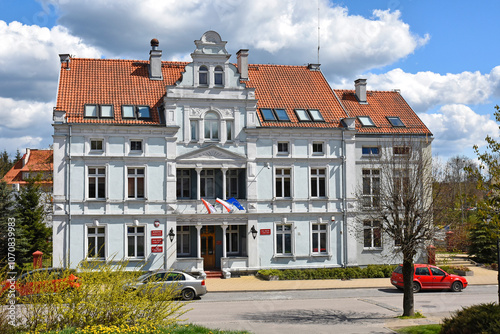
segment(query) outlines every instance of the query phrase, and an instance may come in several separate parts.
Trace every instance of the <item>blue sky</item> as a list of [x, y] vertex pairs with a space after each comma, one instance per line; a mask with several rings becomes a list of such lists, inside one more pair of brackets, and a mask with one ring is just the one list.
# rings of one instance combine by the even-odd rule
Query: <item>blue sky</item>
[[70, 53], [77, 57], [147, 59], [150, 38], [159, 38], [164, 60], [189, 60], [196, 40], [207, 30], [216, 30], [227, 43], [227, 50], [233, 54], [242, 47], [250, 49], [250, 63], [265, 63], [299, 65], [317, 62], [317, 47], [318, 5], [321, 43], [320, 62], [323, 73], [333, 88], [353, 88], [353, 81], [360, 77], [368, 78], [368, 89], [379, 90], [401, 89], [401, 93], [434, 134], [433, 153], [444, 159], [458, 155], [476, 158], [471, 148], [475, 144], [484, 147], [484, 138], [488, 134], [497, 139], [500, 133], [493, 116], [494, 106], [500, 102], [500, 44], [496, 35], [500, 1], [490, 0], [473, 3], [469, 1], [391, 0], [352, 1], [256, 0], [250, 1], [228, 0], [107, 0], [103, 1], [33, 0], [0, 0], [0, 105], [0, 151], [5, 149], [13, 156], [18, 148], [22, 152], [27, 148], [46, 148], [51, 144], [51, 122], [57, 87], [59, 53]]

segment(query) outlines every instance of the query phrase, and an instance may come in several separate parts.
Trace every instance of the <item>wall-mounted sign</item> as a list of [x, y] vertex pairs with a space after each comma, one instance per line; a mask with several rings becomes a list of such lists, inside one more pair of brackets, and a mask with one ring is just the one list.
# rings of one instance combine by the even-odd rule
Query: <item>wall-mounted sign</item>
[[216, 243], [216, 245], [222, 245], [222, 241], [221, 240], [217, 240]]
[[152, 246], [151, 251], [153, 253], [162, 253], [163, 251], [163, 247], [161, 246]]
[[260, 229], [260, 235], [271, 235], [271, 229]]
[[160, 225], [160, 221], [159, 220], [155, 220], [154, 223], [154, 225], [157, 229]]
[[163, 239], [161, 238], [152, 238], [151, 240], [151, 244], [156, 245], [162, 244], [163, 243]]
[[151, 236], [162, 236], [163, 230], [152, 230], [151, 232]]

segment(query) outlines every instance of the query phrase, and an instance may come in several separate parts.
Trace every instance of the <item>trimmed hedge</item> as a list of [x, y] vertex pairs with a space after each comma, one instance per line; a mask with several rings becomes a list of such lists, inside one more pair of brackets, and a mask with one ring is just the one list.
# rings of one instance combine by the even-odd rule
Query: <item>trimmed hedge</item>
[[451, 318], [447, 318], [443, 320], [443, 323], [440, 334], [460, 334], [493, 333], [500, 333], [500, 306], [495, 303], [488, 303], [486, 304], [480, 304], [465, 308], [456, 312]]
[[269, 278], [271, 276], [277, 276], [279, 280], [303, 280], [326, 279], [343, 279], [366, 278], [389, 278], [396, 267], [395, 265], [369, 265], [363, 268], [358, 267], [336, 268], [301, 269], [288, 269], [284, 270], [270, 269], [258, 271], [258, 276], [265, 279]]

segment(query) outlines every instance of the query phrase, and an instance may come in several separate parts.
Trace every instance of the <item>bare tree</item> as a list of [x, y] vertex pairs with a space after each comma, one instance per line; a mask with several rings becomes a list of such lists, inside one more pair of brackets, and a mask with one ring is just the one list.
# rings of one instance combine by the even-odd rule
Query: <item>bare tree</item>
[[403, 316], [410, 316], [414, 315], [414, 300], [413, 293], [419, 289], [418, 283], [413, 283], [413, 266], [417, 253], [424, 250], [433, 236], [433, 190], [432, 157], [429, 143], [424, 138], [406, 137], [396, 137], [391, 140], [380, 143], [381, 154], [377, 157], [371, 159], [370, 167], [362, 171], [363, 177], [362, 186], [357, 192], [356, 196], [360, 210], [359, 219], [363, 228], [368, 224], [377, 224], [382, 234], [390, 239], [394, 240], [394, 251], [402, 256], [403, 264], [404, 295], [403, 302]]

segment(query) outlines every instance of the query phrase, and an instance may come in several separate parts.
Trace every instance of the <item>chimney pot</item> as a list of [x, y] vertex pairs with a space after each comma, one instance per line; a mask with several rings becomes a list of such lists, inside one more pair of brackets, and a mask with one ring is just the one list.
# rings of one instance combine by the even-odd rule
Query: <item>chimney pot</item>
[[359, 79], [355, 80], [355, 93], [359, 103], [363, 104], [367, 104], [366, 84], [367, 79]]
[[240, 79], [243, 80], [247, 80], [249, 79], [248, 72], [248, 60], [249, 50], [247, 49], [240, 49], [237, 53], [237, 63], [238, 69], [240, 73]]
[[157, 50], [158, 46], [159, 46], [159, 42], [158, 39], [154, 38], [150, 41], [151, 46], [153, 50]]

